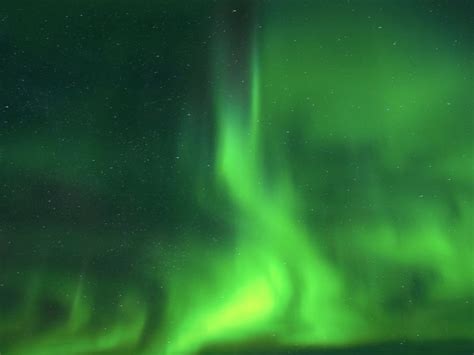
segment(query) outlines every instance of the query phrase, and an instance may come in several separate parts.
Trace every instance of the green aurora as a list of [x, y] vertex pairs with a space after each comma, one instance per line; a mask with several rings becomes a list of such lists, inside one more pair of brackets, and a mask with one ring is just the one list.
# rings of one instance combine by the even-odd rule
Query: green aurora
[[[30, 60], [30, 96], [26, 100], [10, 93], [14, 77], [22, 77], [21, 63], [10, 59], [2, 94], [6, 101], [0, 147], [3, 216], [0, 232], [0, 352], [15, 355], [118, 354], [276, 353], [281, 350], [310, 353], [368, 348], [376, 344], [397, 344], [396, 353], [416, 344], [466, 344], [470, 350], [474, 337], [473, 191], [474, 169], [472, 80], [474, 72], [474, 38], [469, 26], [474, 10], [469, 1], [455, 6], [448, 2], [294, 1], [200, 1], [183, 8], [169, 1], [151, 5], [108, 2], [100, 6], [82, 4], [88, 25], [73, 21], [74, 38], [91, 36], [84, 46], [70, 50], [71, 64], [46, 69]], [[47, 54], [23, 38], [34, 35], [35, 28], [21, 30], [13, 25], [6, 36], [12, 44], [60, 63], [63, 55]], [[93, 47], [102, 42], [104, 58], [82, 80], [79, 73], [89, 65], [75, 63], [72, 57]], [[153, 35], [147, 33], [165, 8], [162, 21], [172, 27], [179, 18], [188, 24]], [[57, 70], [76, 74], [74, 87], [64, 94]], [[54, 19], [55, 11], [43, 10], [53, 32], [62, 20]], [[92, 34], [103, 25], [111, 33], [100, 42]], [[14, 22], [19, 10], [12, 4], [7, 21]], [[148, 54], [160, 62], [162, 55], [171, 57], [157, 64], [143, 60]], [[165, 54], [154, 54], [155, 41], [160, 41]], [[133, 73], [117, 81], [112, 77], [128, 70]], [[148, 78], [153, 70], [158, 72], [157, 84]], [[144, 63], [142, 69], [130, 69], [130, 63]], [[56, 39], [63, 46], [73, 46], [64, 38]], [[64, 16], [80, 13], [74, 8]]]

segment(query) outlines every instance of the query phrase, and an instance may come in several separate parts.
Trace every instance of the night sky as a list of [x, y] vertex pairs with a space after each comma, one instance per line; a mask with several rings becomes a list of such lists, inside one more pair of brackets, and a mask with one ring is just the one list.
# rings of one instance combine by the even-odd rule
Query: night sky
[[277, 0], [185, 0], [21, 1], [5, 0], [0, 6], [0, 355], [148, 354], [472, 354], [474, 347], [474, 1]]

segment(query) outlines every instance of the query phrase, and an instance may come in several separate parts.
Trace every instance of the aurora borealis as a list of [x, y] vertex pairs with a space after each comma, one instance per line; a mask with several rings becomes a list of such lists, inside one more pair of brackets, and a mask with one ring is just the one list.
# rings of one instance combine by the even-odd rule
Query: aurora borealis
[[472, 354], [474, 335], [474, 260], [473, 238], [474, 148], [473, 144], [474, 4], [469, 1], [302, 1], [207, 1], [83, 1], [67, 4], [52, 0], [42, 2], [8, 1], [0, 13], [1, 77], [0, 178], [0, 353], [12, 355], [125, 354], [370, 354], [374, 353], [435, 354]]

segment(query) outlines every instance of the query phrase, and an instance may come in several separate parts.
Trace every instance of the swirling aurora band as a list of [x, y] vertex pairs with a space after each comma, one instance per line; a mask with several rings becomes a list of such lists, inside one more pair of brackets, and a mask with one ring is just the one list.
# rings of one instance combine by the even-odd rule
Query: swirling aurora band
[[[474, 338], [473, 315], [472, 183], [473, 171], [471, 104], [467, 104], [468, 76], [457, 63], [464, 60], [469, 47], [443, 52], [443, 56], [427, 55], [431, 44], [418, 42], [418, 37], [430, 39], [429, 29], [422, 29], [405, 20], [419, 32], [411, 38], [402, 35], [408, 32], [384, 14], [378, 20], [392, 31], [379, 36], [382, 25], [348, 21], [354, 16], [349, 11], [336, 19], [305, 20], [305, 9], [283, 2], [262, 6], [265, 16], [254, 23], [251, 35], [237, 28], [222, 32], [214, 47], [211, 75], [215, 139], [205, 143], [212, 157], [210, 166], [203, 169], [195, 155], [200, 150], [185, 140], [198, 133], [192, 126], [182, 139], [179, 166], [196, 177], [190, 193], [196, 195], [194, 208], [220, 214], [226, 225], [223, 244], [214, 244], [198, 234], [175, 243], [173, 252], [164, 248], [147, 248], [138, 267], [148, 282], [156, 282], [151, 291], [167, 295], [158, 317], [143, 290], [130, 279], [129, 286], [114, 287], [114, 279], [109, 280], [111, 290], [122, 290], [106, 308], [108, 316], [95, 323], [95, 297], [108, 291], [85, 265], [73, 279], [51, 267], [28, 272], [28, 283], [11, 274], [7, 282], [25, 293], [20, 308], [0, 323], [0, 334], [13, 334], [25, 325], [43, 322], [36, 308], [40, 299], [54, 299], [67, 311], [68, 317], [53, 327], [24, 338], [22, 342], [10, 341], [9, 353], [38, 355], [91, 353], [156, 354], [195, 354], [205, 349], [230, 344], [263, 344], [272, 347], [340, 347], [389, 341], [415, 342]], [[235, 38], [248, 44], [236, 51], [232, 44]], [[423, 63], [423, 69], [416, 69], [412, 62]], [[404, 42], [391, 38], [399, 33]], [[412, 55], [405, 58], [399, 47]]]

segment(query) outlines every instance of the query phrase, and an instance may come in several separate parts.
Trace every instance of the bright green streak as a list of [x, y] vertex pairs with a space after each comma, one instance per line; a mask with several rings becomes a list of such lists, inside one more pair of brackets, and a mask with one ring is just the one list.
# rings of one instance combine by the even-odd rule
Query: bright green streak
[[[226, 94], [217, 97], [217, 114], [219, 121], [219, 138], [216, 156], [216, 171], [218, 179], [225, 187], [236, 208], [236, 245], [234, 251], [223, 251], [208, 260], [212, 283], [192, 284], [191, 290], [181, 289], [171, 296], [172, 320], [179, 320], [173, 328], [167, 352], [171, 354], [195, 351], [203, 345], [225, 341], [236, 341], [263, 335], [285, 338], [289, 327], [299, 335], [312, 337], [324, 343], [338, 341], [330, 338], [331, 330], [335, 333], [342, 323], [353, 322], [344, 306], [335, 314], [326, 312], [340, 306], [339, 302], [340, 288], [339, 279], [311, 244], [304, 226], [298, 222], [294, 208], [296, 196], [289, 180], [284, 176], [266, 177], [261, 167], [264, 158], [259, 151], [259, 101], [257, 63], [253, 62], [252, 86], [248, 111], [244, 105], [227, 99], [225, 95], [232, 92], [224, 81], [218, 91]], [[189, 274], [172, 285], [180, 289], [193, 279], [195, 275]], [[328, 323], [329, 319], [338, 319], [331, 328], [312, 329], [312, 324]], [[193, 293], [192, 299], [184, 299], [181, 295]], [[290, 316], [295, 319], [288, 323]]]
[[[387, 183], [375, 175], [378, 168], [388, 170], [387, 176], [408, 186], [411, 182], [405, 174], [414, 174], [413, 179], [435, 179], [440, 186], [454, 179], [470, 184], [472, 176], [472, 151], [468, 140], [459, 142], [457, 150], [438, 157], [424, 169], [411, 171], [411, 157], [435, 146], [447, 135], [443, 115], [448, 115], [445, 98], [455, 97], [464, 80], [457, 67], [441, 67], [426, 57], [425, 75], [442, 80], [442, 88], [412, 77], [408, 64], [401, 58], [393, 60], [391, 48], [378, 48], [381, 65], [373, 70], [370, 63], [365, 63], [354, 73], [345, 70], [346, 62], [335, 62], [333, 71], [325, 72], [317, 69], [325, 66], [323, 52], [308, 42], [305, 38], [317, 39], [318, 28], [299, 24], [293, 37], [290, 30], [277, 32], [286, 25], [276, 23], [266, 34], [260, 59], [254, 49], [251, 55], [251, 82], [248, 101], [239, 99], [239, 91], [222, 68], [217, 75], [221, 80], [216, 91], [218, 138], [216, 153], [216, 175], [235, 207], [235, 249], [205, 254], [206, 280], [189, 269], [171, 282], [170, 329], [166, 350], [168, 354], [193, 352], [210, 344], [263, 339], [295, 345], [340, 345], [373, 341], [449, 339], [453, 337], [472, 337], [469, 299], [473, 291], [471, 196], [454, 191], [449, 192], [461, 214], [456, 220], [449, 217], [449, 207], [429, 188], [419, 185], [420, 192], [387, 189]], [[368, 219], [362, 221], [341, 218], [328, 236], [310, 224], [306, 212], [313, 205], [323, 213], [326, 207], [316, 191], [321, 185], [317, 160], [313, 169], [282, 144], [293, 130], [306, 151], [316, 150], [325, 143], [349, 148], [357, 161], [362, 148], [374, 146], [378, 149], [368, 167], [374, 171], [361, 182], [354, 178], [348, 190], [352, 212], [357, 214], [357, 203], [367, 209]], [[402, 208], [395, 216], [407, 213], [415, 218], [407, 224], [398, 223], [388, 210], [393, 203]], [[364, 194], [352, 198], [350, 187], [357, 191], [362, 185]], [[303, 40], [296, 44], [283, 38], [301, 38], [300, 31], [304, 31]], [[414, 52], [418, 44], [414, 41], [404, 44]], [[371, 74], [385, 76], [386, 86], [380, 88], [380, 78]], [[467, 317], [452, 320], [462, 308]], [[390, 302], [399, 302], [398, 309], [390, 307]], [[447, 332], [441, 324], [450, 324]], [[297, 177], [309, 182], [298, 183]]]
[[[163, 281], [167, 300], [160, 329], [152, 329], [151, 343], [136, 351], [145, 333], [149, 310], [137, 286], [126, 279], [123, 295], [116, 296], [109, 321], [96, 325], [96, 298], [107, 285], [107, 280], [94, 280], [86, 274], [77, 280], [48, 269], [34, 274], [30, 283], [17, 286], [25, 296], [20, 313], [1, 321], [0, 332], [8, 334], [42, 321], [37, 308], [41, 299], [52, 299], [70, 311], [67, 320], [13, 347], [11, 354], [49, 355], [121, 350], [125, 353], [192, 354], [208, 346], [259, 341], [295, 346], [347, 346], [351, 344], [403, 340], [473, 339], [472, 304], [474, 272], [472, 234], [474, 162], [472, 144], [472, 73], [466, 73], [465, 64], [471, 59], [466, 48], [443, 48], [454, 43], [448, 32], [441, 39], [430, 35], [431, 28], [418, 28], [414, 20], [412, 33], [382, 17], [372, 24], [350, 22], [350, 15], [304, 22], [306, 14], [283, 2], [267, 9], [264, 28], [240, 59], [248, 59], [250, 74], [239, 79], [225, 65], [233, 43], [217, 45], [214, 96], [217, 132], [212, 179], [203, 179], [198, 171], [186, 166], [202, 185], [196, 193], [203, 207], [229, 217], [230, 232], [222, 238], [235, 244], [215, 247], [201, 242], [198, 234], [179, 247], [179, 257], [159, 250], [156, 255], [165, 266], [159, 270], [143, 267], [143, 274], [152, 274], [158, 285]], [[33, 156], [30, 168], [37, 169], [46, 165]], [[17, 149], [18, 161], [26, 161], [28, 152]]]

